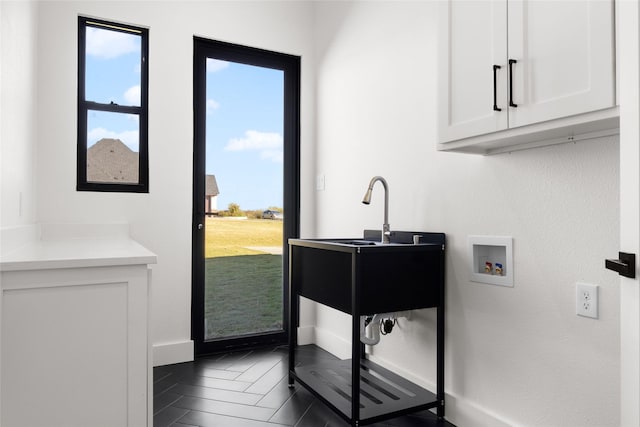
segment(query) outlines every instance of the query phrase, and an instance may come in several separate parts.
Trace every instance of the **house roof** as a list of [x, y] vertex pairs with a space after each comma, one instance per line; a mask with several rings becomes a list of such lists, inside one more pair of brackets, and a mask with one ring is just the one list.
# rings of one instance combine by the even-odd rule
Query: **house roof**
[[205, 191], [205, 195], [208, 196], [215, 196], [219, 195], [219, 191], [215, 175], [206, 175]]
[[87, 149], [87, 182], [115, 183], [133, 183], [137, 184], [139, 181], [139, 153], [133, 151], [119, 139], [104, 138]]

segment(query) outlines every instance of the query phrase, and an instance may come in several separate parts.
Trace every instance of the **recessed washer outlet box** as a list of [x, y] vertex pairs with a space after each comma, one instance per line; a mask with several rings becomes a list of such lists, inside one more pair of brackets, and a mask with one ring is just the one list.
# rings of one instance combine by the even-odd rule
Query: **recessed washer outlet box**
[[468, 241], [470, 265], [470, 280], [475, 282], [509, 287], [513, 287], [513, 239], [509, 236], [475, 236], [468, 236]]

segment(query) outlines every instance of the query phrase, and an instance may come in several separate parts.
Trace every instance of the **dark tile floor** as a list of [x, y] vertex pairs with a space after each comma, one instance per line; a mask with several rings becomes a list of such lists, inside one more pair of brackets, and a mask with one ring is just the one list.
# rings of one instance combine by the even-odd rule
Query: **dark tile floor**
[[[272, 427], [285, 426], [308, 427], [343, 427], [349, 425], [299, 385], [289, 389], [287, 382], [287, 348], [282, 346], [273, 348], [242, 351], [199, 358], [192, 362], [154, 368], [154, 427], [190, 427], [194, 426], [209, 427]], [[445, 421], [440, 421], [428, 410], [374, 424], [378, 427], [455, 426]], [[305, 364], [337, 359], [332, 355], [314, 345], [298, 347], [295, 361]]]

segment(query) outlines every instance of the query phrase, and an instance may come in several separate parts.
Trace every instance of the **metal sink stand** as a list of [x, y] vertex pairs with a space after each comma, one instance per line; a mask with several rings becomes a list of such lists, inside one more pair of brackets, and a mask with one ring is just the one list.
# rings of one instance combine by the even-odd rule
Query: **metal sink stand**
[[[445, 300], [444, 271], [445, 237], [444, 233], [419, 233], [422, 242], [433, 246], [430, 253], [425, 253], [432, 267], [437, 264], [437, 271], [425, 280], [424, 286], [431, 291], [423, 298], [416, 298], [392, 306], [386, 312], [428, 308], [435, 308], [437, 312], [436, 362], [437, 366], [436, 390], [435, 394], [368, 360], [364, 346], [360, 341], [360, 316], [374, 314], [367, 310], [379, 309], [385, 301], [363, 302], [363, 263], [360, 257], [369, 246], [346, 246], [337, 250], [339, 254], [334, 256], [335, 247], [328, 247], [319, 240], [289, 239], [290, 270], [289, 281], [290, 326], [289, 331], [289, 386], [299, 383], [340, 416], [353, 426], [370, 424], [414, 412], [435, 408], [438, 418], [443, 419], [445, 414], [444, 369], [444, 346]], [[299, 296], [305, 297], [340, 310], [352, 316], [352, 326], [351, 359], [312, 366], [296, 366], [295, 355], [299, 322]], [[326, 292], [325, 285], [338, 281], [341, 269], [339, 259], [350, 260], [350, 271], [342, 269], [350, 282], [350, 298], [336, 299], [332, 292]], [[333, 256], [324, 263], [336, 268], [321, 268], [304, 273], [300, 271], [307, 269], [311, 259], [321, 257]], [[394, 232], [396, 239], [411, 241], [415, 232]], [[365, 239], [376, 238], [381, 234], [370, 234], [365, 233]]]

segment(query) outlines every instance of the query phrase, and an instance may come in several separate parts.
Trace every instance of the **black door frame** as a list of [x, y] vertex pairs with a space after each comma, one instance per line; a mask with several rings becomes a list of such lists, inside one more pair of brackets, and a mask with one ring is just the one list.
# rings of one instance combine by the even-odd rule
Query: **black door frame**
[[[300, 57], [229, 43], [194, 37], [194, 74], [193, 101], [194, 123], [192, 255], [192, 308], [191, 335], [195, 345], [195, 356], [243, 347], [253, 347], [276, 343], [286, 343], [289, 329], [289, 298], [288, 294], [289, 258], [287, 247], [288, 238], [299, 238], [300, 184]], [[206, 121], [206, 61], [208, 57], [217, 59], [280, 70], [284, 72], [284, 178], [283, 195], [285, 217], [283, 227], [283, 331], [262, 333], [209, 341], [204, 341], [204, 301], [205, 297], [204, 252], [205, 242], [204, 223], [205, 219], [204, 204], [205, 197]]]

